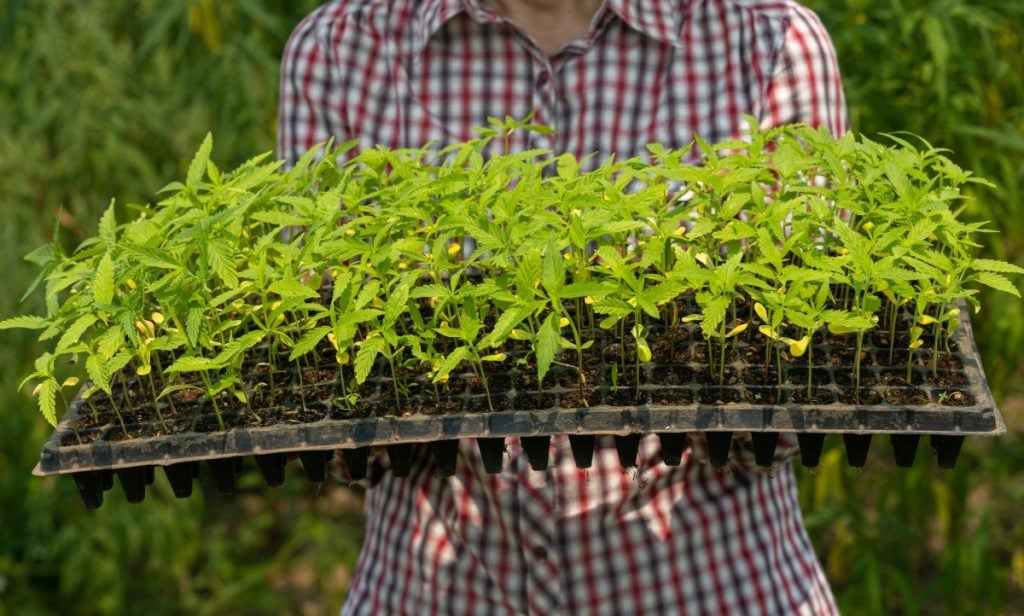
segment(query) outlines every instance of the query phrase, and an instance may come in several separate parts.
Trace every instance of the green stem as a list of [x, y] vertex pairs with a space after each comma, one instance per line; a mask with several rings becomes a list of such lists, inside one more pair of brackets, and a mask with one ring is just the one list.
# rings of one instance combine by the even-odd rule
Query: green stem
[[861, 353], [864, 332], [862, 330], [857, 332], [856, 337], [856, 346], [854, 360], [855, 386], [855, 392], [856, 400], [859, 404], [860, 386], [860, 375]]
[[209, 398], [214, 409], [219, 428], [222, 431], [226, 430], [221, 413], [216, 401], [215, 396], [211, 392], [212, 388], [212, 384], [206, 371], [200, 371], [201, 378], [205, 385], [208, 397]]
[[157, 399], [158, 395], [156, 390], [155, 383], [152, 377], [151, 371], [147, 376], [147, 378], [153, 398], [153, 405], [159, 420], [161, 426], [166, 432], [167, 427], [160, 409], [160, 405]]

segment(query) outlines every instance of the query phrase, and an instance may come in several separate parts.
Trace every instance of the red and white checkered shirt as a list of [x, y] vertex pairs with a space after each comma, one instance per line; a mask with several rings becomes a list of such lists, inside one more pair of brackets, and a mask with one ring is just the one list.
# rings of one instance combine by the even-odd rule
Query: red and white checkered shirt
[[[613, 154], [621, 158], [644, 154], [649, 142], [683, 148], [695, 133], [712, 142], [740, 135], [747, 113], [766, 125], [800, 122], [826, 126], [838, 135], [846, 131], [845, 103], [831, 41], [815, 14], [788, 0], [606, 0], [593, 19], [588, 34], [548, 58], [523, 31], [477, 0], [336, 0], [315, 11], [293, 32], [283, 59], [278, 153], [288, 162], [327, 137], [359, 140], [361, 146], [411, 147], [432, 141], [442, 145], [468, 139], [489, 117], [528, 116], [555, 129], [553, 136], [522, 132], [513, 136], [512, 149], [542, 148], [584, 156], [596, 152], [592, 165]], [[473, 441], [462, 441], [457, 474], [438, 478], [426, 448], [418, 448], [411, 477], [396, 479], [377, 458], [366, 500], [367, 534], [342, 614], [835, 614], [835, 603], [802, 523], [792, 469], [786, 462], [774, 473], [715, 471], [688, 450], [678, 468], [662, 464], [656, 436], [642, 439], [637, 470], [622, 471], [611, 437], [599, 438], [591, 470], [577, 470], [565, 436], [552, 438], [549, 470], [532, 472], [517, 439], [508, 439], [505, 471], [488, 476]]]

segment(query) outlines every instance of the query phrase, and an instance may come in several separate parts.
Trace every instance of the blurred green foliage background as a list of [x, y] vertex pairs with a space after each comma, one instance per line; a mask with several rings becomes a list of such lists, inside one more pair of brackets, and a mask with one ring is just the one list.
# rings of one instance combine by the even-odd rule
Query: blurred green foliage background
[[[183, 175], [188, 161], [207, 130], [216, 136], [215, 160], [225, 169], [274, 146], [279, 58], [290, 30], [319, 3], [313, 0], [280, 3], [267, 0], [139, 0], [127, 4], [89, 0], [1, 0], [0, 7], [0, 221], [1, 317], [34, 309], [37, 298], [17, 300], [35, 272], [20, 257], [53, 235], [55, 220], [67, 245], [94, 231], [95, 221], [112, 196], [124, 203], [151, 201], [154, 190]], [[0, 437], [0, 614], [223, 614], [334, 613], [340, 605], [362, 538], [360, 489], [328, 484], [317, 490], [295, 475], [279, 490], [265, 489], [253, 468], [243, 478], [239, 496], [221, 497], [206, 483], [193, 498], [177, 502], [160, 479], [143, 506], [128, 505], [116, 490], [99, 511], [85, 511], [70, 480], [37, 479], [28, 475], [49, 432], [28, 394], [15, 389], [36, 353], [30, 333], [6, 332], [0, 347], [0, 407], [5, 415]], [[849, 470], [838, 442], [833, 442], [817, 472], [800, 471], [805, 517], [844, 613], [962, 614], [1024, 612], [1024, 415], [1024, 323], [1020, 301], [990, 294], [975, 321], [987, 371], [1011, 432], [993, 441], [969, 439], [957, 470], [937, 472], [922, 451], [915, 469], [894, 470], [884, 441], [877, 438], [867, 471]], [[991, 220], [1003, 233], [987, 237], [985, 255], [1024, 263], [1024, 0], [811, 0], [836, 42], [855, 130], [870, 134], [906, 130], [953, 151], [956, 162], [997, 183], [998, 189], [978, 188], [968, 210], [974, 218]]]

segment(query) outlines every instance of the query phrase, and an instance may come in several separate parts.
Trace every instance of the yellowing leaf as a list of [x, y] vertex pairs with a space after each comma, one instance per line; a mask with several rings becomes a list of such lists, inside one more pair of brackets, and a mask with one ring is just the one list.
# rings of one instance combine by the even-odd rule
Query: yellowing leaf
[[755, 312], [759, 318], [766, 323], [769, 322], [769, 318], [767, 314], [766, 308], [760, 302], [756, 302], [754, 305]]
[[784, 338], [783, 341], [789, 345], [789, 351], [792, 356], [797, 357], [802, 357], [805, 353], [808, 347], [810, 340], [810, 336], [806, 336], [798, 340], [793, 340], [788, 338]]
[[637, 355], [641, 362], [646, 363], [650, 362], [652, 359], [652, 355], [651, 350], [646, 341], [641, 339], [636, 341]]
[[136, 370], [136, 374], [140, 376], [145, 376], [151, 373], [151, 366], [147, 364], [138, 366]]
[[73, 387], [78, 385], [80, 381], [78, 377], [69, 377], [63, 382], [61, 386], [62, 388], [67, 387]]
[[769, 338], [774, 340], [778, 340], [779, 338], [778, 334], [774, 330], [774, 329], [767, 325], [762, 325], [757, 329], [761, 334]]
[[909, 344], [909, 348], [912, 349], [916, 349], [922, 346], [924, 341], [921, 339], [917, 339]]
[[561, 317], [559, 320], [559, 327], [561, 328], [569, 326], [570, 322], [569, 318], [565, 317]]
[[686, 323], [698, 321], [702, 320], [703, 315], [699, 314], [692, 314], [682, 318], [680, 322]]
[[493, 354], [481, 357], [481, 361], [493, 362], [497, 362], [504, 361], [507, 357], [507, 353], [496, 353], [498, 354]]
[[514, 329], [509, 333], [509, 338], [515, 340], [530, 340], [530, 335], [526, 331], [519, 329]]
[[922, 315], [917, 321], [923, 325], [928, 325], [933, 324], [939, 321], [933, 317], [929, 315]]
[[738, 335], [743, 332], [747, 329], [748, 325], [747, 323], [743, 323], [731, 329], [726, 335], [726, 338], [730, 338]]
[[834, 323], [830, 323], [827, 328], [829, 332], [835, 335], [843, 335], [852, 333], [856, 331], [855, 329]]

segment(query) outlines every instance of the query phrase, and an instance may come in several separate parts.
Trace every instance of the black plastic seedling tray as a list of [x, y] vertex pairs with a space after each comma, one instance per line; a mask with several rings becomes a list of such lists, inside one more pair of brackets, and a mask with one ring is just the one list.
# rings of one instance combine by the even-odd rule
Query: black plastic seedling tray
[[[550, 436], [568, 433], [578, 467], [590, 467], [596, 435], [614, 435], [622, 466], [635, 466], [640, 436], [654, 432], [660, 436], [664, 463], [678, 465], [691, 433], [704, 433], [712, 466], [726, 466], [735, 433], [749, 433], [757, 464], [771, 465], [779, 433], [797, 434], [802, 464], [817, 467], [826, 435], [841, 434], [850, 466], [864, 467], [874, 435], [888, 435], [897, 467], [912, 466], [922, 436], [928, 436], [940, 468], [954, 468], [966, 435], [997, 435], [1006, 431], [984, 376], [966, 311], [950, 345], [953, 353], [936, 385], [930, 366], [913, 365], [911, 384], [890, 384], [891, 366], [863, 365], [860, 394], [850, 403], [849, 368], [837, 360], [847, 351], [826, 339], [815, 347], [815, 401], [804, 404], [806, 366], [792, 363], [784, 369], [784, 385], [769, 385], [755, 373], [761, 370], [738, 359], [729, 364], [730, 379], [719, 386], [685, 378], [708, 368], [695, 354], [704, 346], [696, 331], [671, 365], [645, 365], [637, 388], [601, 385], [590, 392], [588, 408], [561, 408], [578, 396], [578, 388], [558, 386], [546, 388], [542, 394], [516, 390], [516, 371], [512, 368], [506, 391], [491, 391], [498, 412], [479, 412], [484, 397], [468, 389], [454, 398], [460, 406], [454, 413], [439, 415], [340, 417], [332, 400], [302, 399], [306, 416], [320, 417], [314, 421], [210, 431], [211, 416], [194, 417], [190, 426], [175, 434], [125, 439], [120, 425], [113, 421], [84, 435], [92, 442], [77, 444], [84, 434], [71, 426], [83, 416], [83, 402], [77, 398], [45, 447], [34, 473], [38, 475], [71, 474], [87, 506], [99, 507], [116, 474], [130, 502], [142, 501], [159, 465], [179, 498], [190, 496], [202, 462], [207, 465], [220, 492], [231, 493], [245, 457], [252, 457], [269, 485], [281, 485], [288, 460], [297, 456], [311, 482], [325, 481], [327, 461], [340, 449], [354, 480], [365, 476], [370, 447], [385, 445], [395, 475], [409, 474], [412, 444], [427, 442], [441, 476], [456, 472], [457, 439], [476, 438], [488, 473], [502, 471], [505, 438], [518, 437], [534, 470], [546, 470]], [[864, 355], [889, 353], [888, 344], [865, 344]], [[605, 371], [610, 344], [602, 341], [599, 371]], [[390, 388], [385, 378], [376, 379], [378, 396]], [[132, 425], [128, 429], [146, 435], [147, 425]], [[306, 391], [313, 392], [326, 384], [306, 384]], [[735, 351], [736, 359], [745, 356], [742, 342]]]

